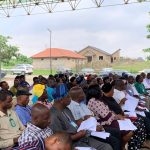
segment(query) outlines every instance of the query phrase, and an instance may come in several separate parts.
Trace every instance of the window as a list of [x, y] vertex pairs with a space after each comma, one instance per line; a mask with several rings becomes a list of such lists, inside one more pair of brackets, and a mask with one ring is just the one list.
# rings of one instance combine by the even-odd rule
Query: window
[[99, 56], [99, 60], [103, 60], [103, 56]]
[[53, 58], [53, 60], [57, 60], [57, 58]]
[[116, 60], [116, 57], [114, 57], [114, 60]]
[[70, 58], [67, 59], [70, 60]]
[[88, 56], [87, 59], [88, 62], [92, 62], [92, 56]]
[[41, 60], [44, 60], [42, 57]]

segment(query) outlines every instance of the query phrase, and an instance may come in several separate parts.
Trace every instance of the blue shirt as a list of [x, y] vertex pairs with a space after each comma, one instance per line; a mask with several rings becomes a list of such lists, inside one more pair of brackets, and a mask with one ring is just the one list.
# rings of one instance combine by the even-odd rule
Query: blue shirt
[[20, 120], [24, 126], [26, 126], [28, 122], [32, 121], [31, 120], [31, 107], [27, 105], [26, 107], [20, 106], [21, 105], [16, 105], [15, 110], [15, 111], [17, 114]]

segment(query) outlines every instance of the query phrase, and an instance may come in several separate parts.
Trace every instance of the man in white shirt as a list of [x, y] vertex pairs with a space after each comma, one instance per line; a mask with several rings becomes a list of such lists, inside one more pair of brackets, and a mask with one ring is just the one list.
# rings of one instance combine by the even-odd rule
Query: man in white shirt
[[147, 76], [143, 81], [143, 83], [146, 89], [150, 90], [150, 73], [148, 73]]
[[137, 98], [141, 98], [139, 96], [139, 94], [136, 89], [134, 85], [134, 83], [135, 81], [133, 76], [129, 76], [128, 79], [128, 81], [126, 89], [127, 93], [131, 96], [133, 96]]
[[123, 80], [119, 79], [115, 81], [115, 87], [113, 97], [120, 106], [124, 105], [124, 104], [126, 100], [125, 96], [126, 97], [124, 90], [125, 90], [125, 82], [124, 84]]
[[93, 114], [83, 102], [85, 98], [85, 95], [82, 89], [83, 88], [77, 87], [75, 87], [71, 89], [69, 94], [70, 94], [72, 100], [71, 101], [70, 105], [68, 107], [71, 111], [74, 117], [77, 122], [79, 121], [79, 125], [81, 121], [85, 120], [89, 117], [93, 115]]

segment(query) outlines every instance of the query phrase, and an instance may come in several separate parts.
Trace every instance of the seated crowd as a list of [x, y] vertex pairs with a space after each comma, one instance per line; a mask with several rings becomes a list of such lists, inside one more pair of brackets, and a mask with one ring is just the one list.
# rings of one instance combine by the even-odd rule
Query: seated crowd
[[[87, 78], [82, 75], [69, 77], [64, 74], [49, 75], [48, 79], [40, 75], [33, 78], [33, 84], [31, 85], [27, 82], [24, 75], [16, 76], [13, 86], [10, 89], [7, 81], [0, 82], [0, 149], [3, 150], [80, 150], [80, 147], [85, 147], [97, 150], [140, 150], [142, 147], [150, 149], [150, 145], [147, 141], [150, 137], [150, 111], [149, 113], [150, 105], [150, 73], [146, 74], [143, 73], [135, 77], [124, 74], [121, 76], [110, 74], [107, 77], [101, 78], [95, 75], [89, 75]], [[106, 139], [93, 136], [90, 129], [78, 130], [81, 124], [91, 118], [95, 118], [97, 120], [96, 127], [96, 132], [106, 132], [110, 134]], [[130, 112], [123, 107], [130, 96], [131, 97], [137, 100], [138, 104], [134, 111], [138, 115], [134, 118], [126, 114]], [[118, 120], [125, 120], [126, 118], [130, 119], [136, 127], [136, 130], [121, 130], [119, 125]]]

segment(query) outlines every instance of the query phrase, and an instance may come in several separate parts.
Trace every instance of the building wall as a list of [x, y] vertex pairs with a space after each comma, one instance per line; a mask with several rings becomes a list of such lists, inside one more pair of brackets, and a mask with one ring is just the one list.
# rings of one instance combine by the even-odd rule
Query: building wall
[[[62, 66], [68, 68], [74, 69], [74, 68], [78, 69], [78, 67], [82, 66], [82, 65], [84, 61], [83, 59], [79, 59], [67, 58], [52, 58], [52, 67], [53, 69], [57, 69], [57, 68]], [[33, 65], [35, 69], [49, 69], [50, 67], [50, 62], [49, 58], [45, 58], [39, 59], [41, 58], [35, 59], [34, 57], [33, 61]]]
[[[79, 52], [79, 54], [85, 57], [91, 56], [94, 58], [92, 59], [93, 63], [96, 62], [106, 63], [110, 63], [111, 61], [111, 57], [103, 53], [96, 50], [89, 48], [87, 48]], [[103, 60], [99, 60], [99, 56], [103, 56]], [[87, 62], [88, 64], [88, 59]]]
[[120, 50], [116, 51], [116, 52], [112, 54], [113, 61], [116, 62], [120, 60]]

